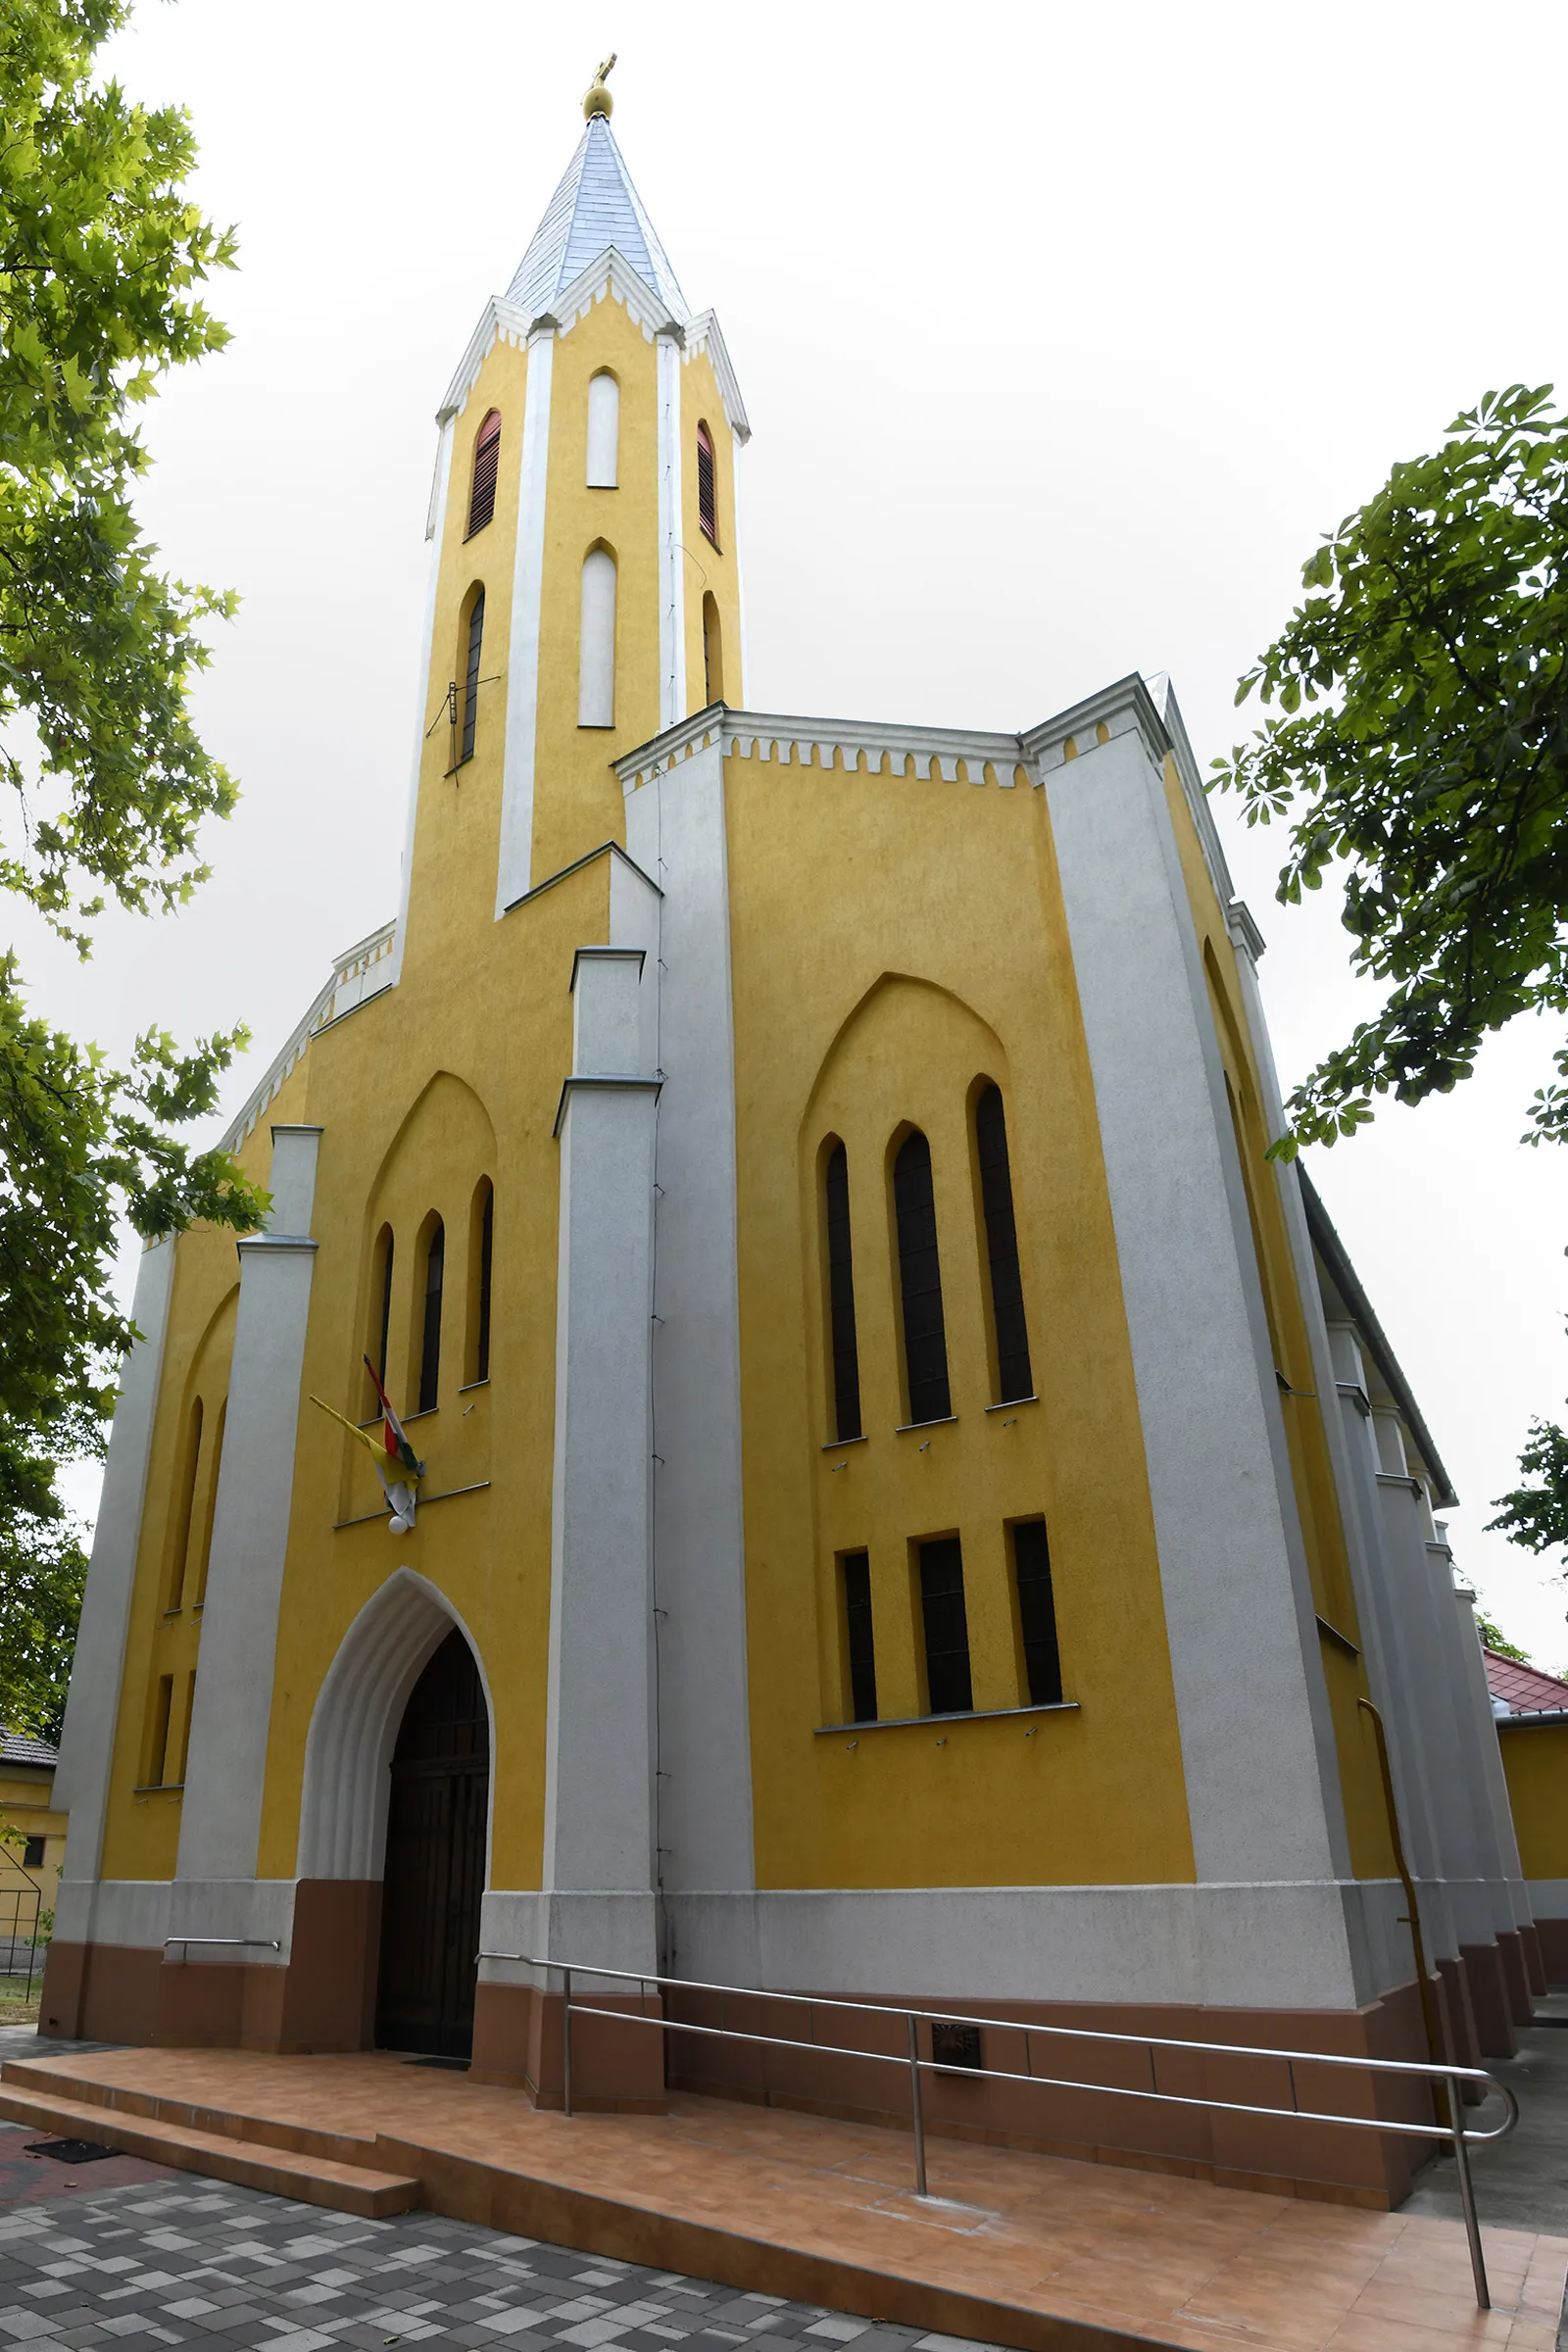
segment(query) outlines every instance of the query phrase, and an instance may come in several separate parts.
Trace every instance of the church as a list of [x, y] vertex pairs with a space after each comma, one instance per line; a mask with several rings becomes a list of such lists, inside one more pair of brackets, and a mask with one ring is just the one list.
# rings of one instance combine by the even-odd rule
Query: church
[[[595, 1968], [629, 2014], [699, 2017], [713, 1985], [950, 2007], [973, 2017], [1404, 2058], [1506, 2052], [1544, 1979], [1472, 1616], [1436, 1514], [1454, 1499], [1433, 1440], [1346, 1251], [1304, 1174], [1264, 1156], [1283, 1120], [1255, 977], [1262, 943], [1227, 864], [1169, 683], [1131, 675], [1019, 732], [763, 712], [748, 707], [742, 544], [748, 414], [716, 316], [691, 308], [616, 145], [601, 74], [579, 145], [506, 292], [487, 301], [441, 405], [402, 899], [393, 922], [347, 952], [237, 1118], [227, 1143], [272, 1202], [261, 1232], [188, 1231], [143, 1254], [56, 1786], [71, 1818], [41, 2030], [101, 2040], [424, 2053], [560, 2104], [562, 1967]], [[964, 2063], [1009, 2066], [1003, 2024], [974, 2031], [932, 2088], [932, 2127], [1385, 2202], [1408, 2176], [1399, 2143], [960, 2079]], [[884, 2071], [618, 2025], [581, 2037], [578, 2096], [656, 2109], [672, 2085], [899, 2119], [906, 2093]], [[1401, 1853], [1418, 1902], [1429, 1981], [1418, 1984]]]

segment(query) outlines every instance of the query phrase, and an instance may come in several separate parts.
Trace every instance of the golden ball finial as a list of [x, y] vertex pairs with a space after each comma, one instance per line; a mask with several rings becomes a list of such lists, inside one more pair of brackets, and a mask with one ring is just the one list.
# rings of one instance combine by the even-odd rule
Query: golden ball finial
[[597, 69], [592, 84], [582, 100], [585, 119], [590, 121], [596, 116], [611, 117], [613, 109], [613, 98], [606, 86], [607, 77], [616, 62], [615, 53], [612, 53]]

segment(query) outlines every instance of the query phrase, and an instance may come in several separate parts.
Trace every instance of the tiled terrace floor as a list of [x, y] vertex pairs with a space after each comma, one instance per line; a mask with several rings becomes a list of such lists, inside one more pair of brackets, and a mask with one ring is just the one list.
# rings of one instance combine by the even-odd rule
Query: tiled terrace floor
[[[466, 2220], [560, 2239], [549, 2219], [570, 2208], [594, 2251], [686, 2272], [713, 2269], [733, 2285], [831, 2305], [938, 2326], [943, 2297], [979, 2299], [1016, 2320], [1009, 2340], [1036, 2345], [1132, 2341], [1208, 2352], [1448, 2352], [1461, 2343], [1510, 2352], [1553, 2352], [1568, 2262], [1568, 2235], [1487, 2230], [1494, 2311], [1476, 2313], [1462, 2230], [1456, 2223], [1228, 2189], [1178, 2178], [935, 2139], [929, 2148], [932, 2202], [909, 2193], [909, 2140], [892, 2132], [715, 2100], [676, 2097], [667, 2116], [564, 2116], [532, 2110], [520, 2095], [382, 2056], [277, 2058], [254, 2053], [138, 2049], [46, 2060], [51, 2072], [289, 2124], [387, 2139], [421, 2152], [427, 2203]], [[1008, 2340], [1007, 2325], [969, 2328]]]

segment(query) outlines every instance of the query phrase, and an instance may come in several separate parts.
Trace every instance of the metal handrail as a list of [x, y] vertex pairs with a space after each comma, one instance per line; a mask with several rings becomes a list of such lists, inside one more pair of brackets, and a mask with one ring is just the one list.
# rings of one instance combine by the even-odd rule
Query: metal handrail
[[192, 1943], [210, 1946], [281, 1949], [280, 1939], [237, 1936], [208, 1936], [193, 1935], [165, 1936], [162, 1947], [167, 1951], [173, 1944], [179, 1944], [187, 1949]]
[[[623, 2023], [816, 2054], [832, 2054], [908, 2067], [916, 2196], [928, 2196], [921, 2072], [959, 2078], [1013, 2082], [1255, 2117], [1277, 2117], [1424, 2139], [1447, 2139], [1453, 2148], [1478, 2307], [1492, 2308], [1469, 2164], [1468, 2147], [1500, 2139], [1514, 2129], [1520, 2109], [1511, 2088], [1478, 2068], [1228, 2043], [1206, 2042], [851, 2000], [839, 1997], [725, 1984], [528, 1955], [480, 1950], [478, 1960], [511, 1962], [561, 1974], [564, 1991], [564, 2112], [572, 2115], [572, 2009]], [[1011, 2031], [1031, 2034], [1138, 2046], [1152, 2053], [1156, 2049], [1282, 2061], [1289, 2070], [1293, 2104], [1289, 2109], [1180, 2093], [1052, 2077], [985, 2066], [956, 2066], [919, 2055], [918, 2027], [921, 2022]], [[631, 1984], [770, 2000], [906, 2020], [908, 2054], [853, 2048], [631, 2012], [572, 2000], [572, 1975]], [[1300, 2109], [1297, 2101], [1295, 2070], [1297, 2064], [1339, 2066], [1443, 2083], [1450, 2123], [1426, 2125]], [[1495, 2130], [1475, 2132], [1464, 2125], [1461, 2085], [1468, 2082], [1496, 2092], [1504, 2102], [1504, 2120]]]

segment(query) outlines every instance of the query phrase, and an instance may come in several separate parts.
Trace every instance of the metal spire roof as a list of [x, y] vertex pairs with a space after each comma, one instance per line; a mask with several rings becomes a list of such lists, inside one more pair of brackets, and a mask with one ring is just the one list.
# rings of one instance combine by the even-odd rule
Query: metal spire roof
[[634, 186], [604, 114], [591, 116], [577, 149], [508, 289], [507, 299], [533, 318], [550, 310], [557, 295], [612, 245], [676, 319], [684, 324], [691, 316], [684, 295]]

